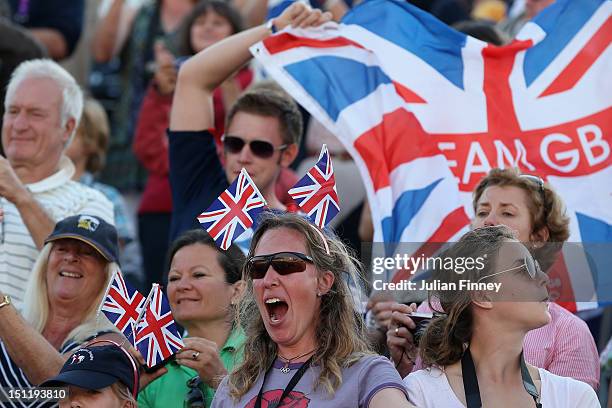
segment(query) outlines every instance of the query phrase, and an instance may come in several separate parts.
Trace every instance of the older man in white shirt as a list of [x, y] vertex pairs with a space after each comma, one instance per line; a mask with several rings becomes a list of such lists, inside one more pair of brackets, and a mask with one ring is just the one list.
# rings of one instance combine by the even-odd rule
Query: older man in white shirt
[[74, 170], [72, 162], [63, 154], [72, 139], [82, 113], [83, 95], [77, 83], [69, 73], [53, 61], [40, 59], [23, 62], [14, 72], [7, 88], [2, 130], [2, 143], [6, 157], [0, 157], [0, 284], [3, 292], [11, 296], [17, 307], [21, 305], [27, 281], [34, 262], [46, 236], [51, 232], [56, 221], [75, 214], [85, 214], [96, 215], [114, 224], [112, 203], [98, 191], [71, 180]]

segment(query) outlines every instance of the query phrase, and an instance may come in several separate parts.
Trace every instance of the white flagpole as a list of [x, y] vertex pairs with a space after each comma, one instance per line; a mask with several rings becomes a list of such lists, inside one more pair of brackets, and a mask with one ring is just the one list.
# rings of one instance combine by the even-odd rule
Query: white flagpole
[[98, 307], [97, 313], [96, 314], [96, 318], [98, 318], [106, 298], [107, 297], [113, 282], [115, 278], [117, 273], [121, 273], [119, 269], [115, 270], [109, 281], [105, 290], [104, 297], [103, 295], [102, 301]]
[[[321, 149], [319, 157], [317, 161], [317, 164], [320, 161], [324, 154], [324, 153], [328, 152], [328, 149], [326, 144], [323, 144]], [[329, 156], [329, 153], [328, 154]]]
[[110, 279], [105, 290], [104, 296], [103, 296], [99, 306], [98, 307], [96, 314], [96, 332], [99, 326], [99, 319], [101, 311], [109, 292], [113, 282], [117, 273], [121, 273], [119, 269], [116, 269]]
[[132, 342], [134, 349], [137, 349], [136, 342], [136, 327], [134, 323], [135, 322], [130, 322], [130, 323], [132, 330], [131, 336], [132, 338]]
[[[134, 325], [137, 328], [144, 315], [145, 314], [149, 304], [153, 295], [154, 291], [159, 284], [155, 283], [153, 283], [150, 291], [146, 299], [142, 309], [139, 314], [138, 318]], [[134, 336], [135, 338], [135, 334], [134, 332]]]
[[259, 190], [256, 185], [253, 181], [245, 168], [242, 168], [241, 171], [242, 174], [246, 177], [249, 182], [253, 187], [257, 194], [260, 196], [264, 203], [264, 205], [267, 205], [267, 203], [264, 197]]

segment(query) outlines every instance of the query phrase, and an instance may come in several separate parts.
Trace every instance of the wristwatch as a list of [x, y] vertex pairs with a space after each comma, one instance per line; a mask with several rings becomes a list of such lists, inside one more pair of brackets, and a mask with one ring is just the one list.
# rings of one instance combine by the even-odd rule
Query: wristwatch
[[9, 295], [4, 295], [2, 299], [2, 302], [0, 302], [0, 308], [11, 304], [11, 299]]
[[269, 31], [273, 34], [277, 33], [277, 28], [274, 22], [274, 18], [270, 18], [272, 19], [268, 20], [265, 26]]

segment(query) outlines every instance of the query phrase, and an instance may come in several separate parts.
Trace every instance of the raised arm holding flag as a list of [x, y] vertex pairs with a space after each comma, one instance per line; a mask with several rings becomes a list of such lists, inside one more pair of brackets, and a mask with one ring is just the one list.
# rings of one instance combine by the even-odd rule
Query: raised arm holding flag
[[[271, 209], [286, 210], [275, 194], [276, 182], [282, 169], [288, 167], [296, 157], [303, 127], [301, 115], [296, 105], [287, 94], [280, 90], [260, 87], [246, 92], [237, 100], [228, 112], [226, 131], [223, 138], [224, 156], [224, 167], [218, 159], [212, 135], [208, 130], [213, 127], [212, 102], [212, 91], [251, 58], [247, 48], [271, 33], [270, 29], [261, 26], [240, 33], [214, 45], [191, 58], [181, 66], [173, 102], [169, 134], [170, 178], [172, 188], [173, 216], [171, 239], [176, 238], [179, 233], [197, 226], [196, 217], [216, 199], [240, 173], [245, 168]], [[278, 29], [293, 23], [306, 25], [329, 19], [329, 15], [318, 12], [311, 14], [301, 4], [289, 9], [274, 21]]]

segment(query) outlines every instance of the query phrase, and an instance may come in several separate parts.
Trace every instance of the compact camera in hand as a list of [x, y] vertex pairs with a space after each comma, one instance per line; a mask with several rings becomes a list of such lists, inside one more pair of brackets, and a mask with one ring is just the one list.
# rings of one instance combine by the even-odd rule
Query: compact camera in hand
[[413, 337], [413, 341], [416, 347], [417, 345], [418, 347], [420, 339], [434, 316], [433, 313], [414, 312], [406, 315], [413, 320], [415, 325], [415, 329], [409, 329]]

